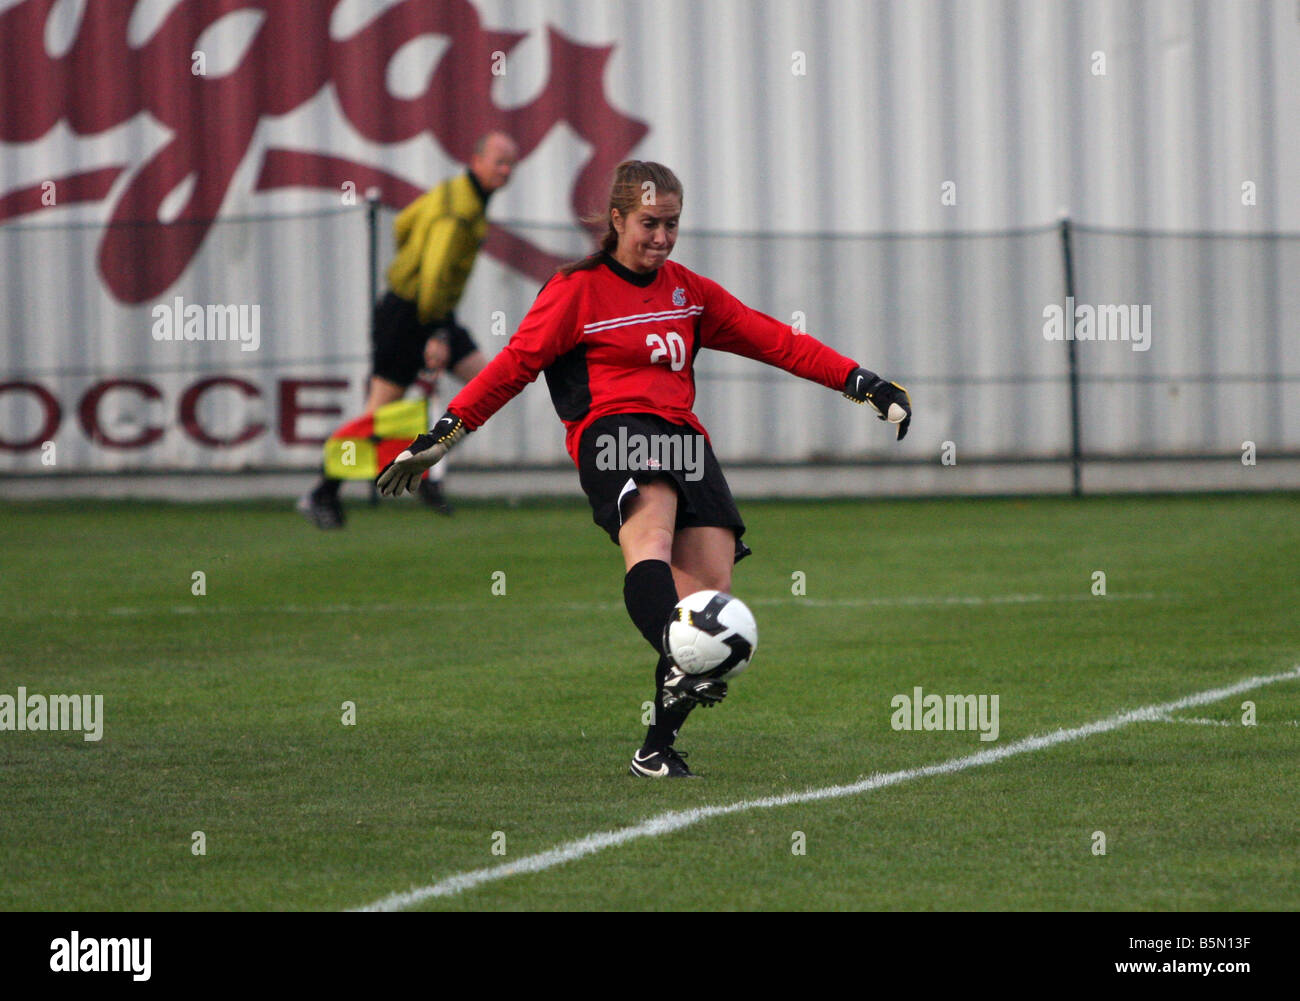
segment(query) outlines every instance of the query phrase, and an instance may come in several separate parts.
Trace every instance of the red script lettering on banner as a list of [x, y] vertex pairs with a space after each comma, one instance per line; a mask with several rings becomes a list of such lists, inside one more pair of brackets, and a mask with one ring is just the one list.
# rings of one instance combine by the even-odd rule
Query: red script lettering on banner
[[[514, 135], [525, 160], [555, 127], [566, 123], [592, 150], [568, 192], [574, 218], [604, 206], [609, 175], [649, 128], [613, 108], [604, 92], [603, 74], [613, 46], [586, 46], [548, 29], [549, 79], [534, 100], [506, 110], [492, 100], [494, 52], [509, 54], [526, 34], [485, 29], [469, 0], [406, 0], [383, 11], [348, 38], [331, 38], [329, 21], [339, 0], [180, 0], [141, 46], [130, 46], [127, 32], [137, 5], [121, 0], [86, 4], [72, 45], [58, 58], [45, 49], [46, 27], [57, 0], [25, 0], [0, 13], [4, 58], [0, 63], [0, 141], [25, 144], [44, 137], [61, 122], [76, 136], [100, 135], [145, 112], [168, 129], [172, 137], [145, 162], [69, 171], [52, 179], [60, 189], [59, 203], [103, 200], [122, 172], [131, 175], [112, 208], [110, 223], [150, 224], [108, 226], [99, 245], [98, 266], [104, 285], [123, 303], [140, 303], [159, 297], [183, 274], [202, 244], [263, 118], [287, 115], [331, 84], [343, 113], [357, 133], [378, 144], [400, 143], [427, 131], [452, 158], [466, 163], [476, 137], [493, 128]], [[328, 187], [337, 192], [340, 179], [381, 184], [383, 202], [398, 209], [429, 185], [400, 179], [378, 167], [342, 160], [326, 151], [267, 149], [259, 171], [258, 190], [289, 186]], [[262, 18], [242, 58], [230, 72], [209, 76], [192, 73], [192, 56], [203, 33], [225, 17], [250, 10]], [[384, 84], [393, 54], [421, 34], [446, 37], [448, 43], [422, 95], [399, 99]], [[494, 227], [485, 250], [540, 281], [559, 261], [519, 235]], [[0, 222], [41, 209], [40, 184], [0, 193]], [[164, 222], [158, 216], [165, 198], [188, 180], [194, 185], [176, 217]]]

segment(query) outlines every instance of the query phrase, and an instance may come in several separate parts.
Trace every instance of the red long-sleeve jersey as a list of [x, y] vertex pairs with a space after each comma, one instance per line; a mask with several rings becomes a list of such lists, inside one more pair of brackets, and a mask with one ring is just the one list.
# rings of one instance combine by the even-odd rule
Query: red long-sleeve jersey
[[708, 434], [692, 410], [695, 398], [694, 359], [701, 348], [723, 350], [762, 361], [839, 391], [858, 364], [815, 339], [746, 306], [715, 282], [669, 260], [651, 275], [637, 275], [606, 256], [596, 267], [551, 277], [507, 345], [447, 406], [473, 431], [543, 372], [556, 409], [566, 428], [566, 447], [576, 465], [581, 434], [596, 418], [619, 413], [651, 413]]

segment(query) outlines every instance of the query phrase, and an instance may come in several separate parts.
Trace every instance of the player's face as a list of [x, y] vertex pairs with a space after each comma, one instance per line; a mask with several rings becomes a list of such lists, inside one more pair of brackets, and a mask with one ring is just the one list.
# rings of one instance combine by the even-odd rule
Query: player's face
[[513, 142], [501, 135], [493, 135], [488, 138], [482, 154], [475, 154], [471, 157], [470, 168], [485, 191], [492, 192], [504, 187], [509, 180], [518, 155], [516, 146]]
[[622, 264], [637, 273], [647, 273], [655, 270], [665, 262], [672, 251], [677, 237], [681, 205], [679, 195], [661, 195], [653, 205], [642, 205], [625, 217], [614, 210], [612, 218], [620, 239], [613, 257]]

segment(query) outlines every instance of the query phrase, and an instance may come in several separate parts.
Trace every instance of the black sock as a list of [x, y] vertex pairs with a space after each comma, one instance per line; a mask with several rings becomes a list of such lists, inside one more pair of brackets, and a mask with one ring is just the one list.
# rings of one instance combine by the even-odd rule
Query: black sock
[[319, 483], [312, 491], [313, 495], [321, 499], [334, 499], [338, 497], [342, 484], [342, 480], [330, 478], [322, 472], [322, 477]]
[[664, 710], [661, 701], [661, 690], [670, 663], [662, 651], [663, 630], [678, 599], [669, 563], [658, 560], [643, 560], [634, 565], [626, 574], [624, 589], [625, 601], [630, 617], [659, 656], [656, 666], [654, 712], [653, 721], [647, 730], [645, 749], [660, 750], [671, 745], [690, 710]]
[[670, 710], [664, 710], [661, 700], [662, 687], [669, 665], [668, 658], [661, 656], [656, 667], [656, 688], [653, 721], [648, 728], [644, 744], [644, 749], [658, 751], [672, 745], [691, 708]]
[[634, 565], [625, 575], [624, 594], [626, 607], [633, 622], [658, 654], [662, 654], [663, 631], [671, 613], [678, 601], [678, 597], [669, 564], [660, 560], [643, 560]]

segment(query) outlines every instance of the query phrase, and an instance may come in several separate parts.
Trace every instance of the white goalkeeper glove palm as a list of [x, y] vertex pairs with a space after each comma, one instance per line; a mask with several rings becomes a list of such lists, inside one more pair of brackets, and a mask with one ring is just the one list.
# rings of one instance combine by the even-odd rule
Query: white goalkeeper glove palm
[[469, 430], [460, 418], [447, 412], [426, 434], [418, 436], [377, 478], [377, 485], [381, 494], [385, 496], [399, 496], [407, 492], [415, 492], [424, 473], [442, 459]]

